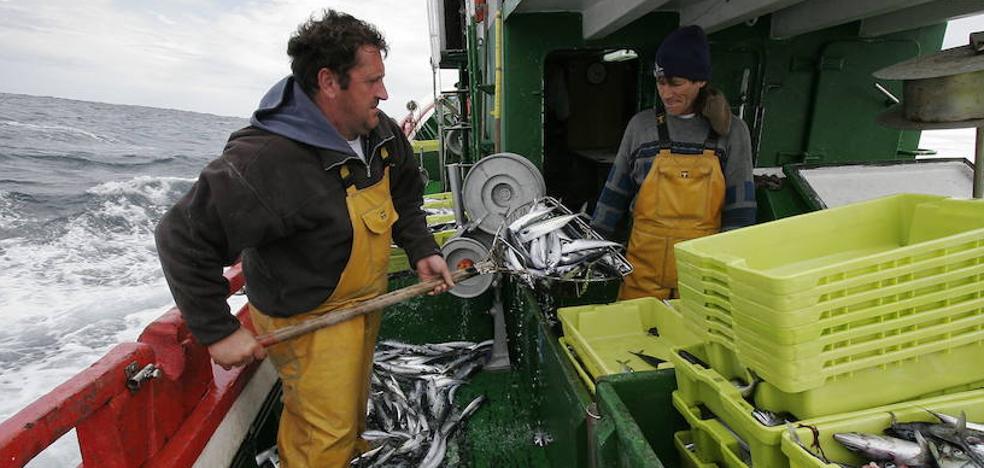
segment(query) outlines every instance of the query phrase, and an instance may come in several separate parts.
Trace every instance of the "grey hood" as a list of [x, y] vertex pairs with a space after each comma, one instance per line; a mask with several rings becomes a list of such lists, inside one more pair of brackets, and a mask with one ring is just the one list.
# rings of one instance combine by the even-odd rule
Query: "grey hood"
[[287, 76], [272, 87], [261, 100], [258, 108], [253, 114], [250, 120], [252, 126], [316, 147], [335, 151], [356, 156], [347, 142], [337, 131], [321, 111], [296, 82], [292, 76]]

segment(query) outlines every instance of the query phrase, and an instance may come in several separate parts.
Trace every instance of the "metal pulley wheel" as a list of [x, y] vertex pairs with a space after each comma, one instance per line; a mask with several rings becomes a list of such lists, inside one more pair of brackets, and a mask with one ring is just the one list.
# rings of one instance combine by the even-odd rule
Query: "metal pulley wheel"
[[[458, 236], [450, 239], [445, 242], [441, 250], [451, 272], [467, 268], [489, 258], [489, 247], [478, 240], [467, 237]], [[448, 293], [463, 298], [474, 298], [488, 290], [494, 280], [494, 275], [479, 275], [457, 283]]]
[[970, 45], [958, 47], [919, 57], [877, 71], [872, 75], [879, 80], [903, 80], [903, 94], [902, 103], [878, 117], [878, 122], [886, 126], [903, 129], [939, 129], [980, 127], [984, 125], [984, 54], [973, 42], [977, 33], [972, 38]]
[[512, 153], [497, 153], [481, 159], [471, 167], [464, 181], [462, 191], [462, 202], [471, 222], [478, 222], [477, 228], [492, 235], [497, 231], [506, 215], [515, 208], [531, 202], [545, 194], [545, 182], [540, 172], [534, 164], [522, 156]]

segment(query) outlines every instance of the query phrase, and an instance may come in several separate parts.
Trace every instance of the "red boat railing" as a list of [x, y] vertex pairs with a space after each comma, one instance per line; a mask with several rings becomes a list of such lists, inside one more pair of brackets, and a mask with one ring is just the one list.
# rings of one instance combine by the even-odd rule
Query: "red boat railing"
[[[206, 349], [194, 340], [176, 308], [172, 308], [144, 329], [137, 342], [119, 344], [98, 361], [0, 424], [0, 467], [21, 467], [73, 428], [76, 428], [83, 466], [114, 467], [158, 466], [192, 466], [236, 398], [259, 364], [227, 371], [212, 363]], [[243, 287], [244, 279], [240, 264], [226, 271], [230, 295]], [[136, 382], [129, 377], [151, 364], [160, 370], [159, 376]], [[245, 306], [238, 314], [240, 322], [252, 329]]]

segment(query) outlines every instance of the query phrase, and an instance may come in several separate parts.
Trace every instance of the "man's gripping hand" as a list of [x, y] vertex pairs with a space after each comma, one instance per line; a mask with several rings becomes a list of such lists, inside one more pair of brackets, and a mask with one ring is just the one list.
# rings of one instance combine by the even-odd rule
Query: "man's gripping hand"
[[241, 327], [230, 335], [208, 346], [209, 353], [214, 361], [226, 370], [236, 367], [248, 365], [257, 360], [263, 360], [266, 356], [266, 351], [256, 340], [250, 331], [243, 327]]

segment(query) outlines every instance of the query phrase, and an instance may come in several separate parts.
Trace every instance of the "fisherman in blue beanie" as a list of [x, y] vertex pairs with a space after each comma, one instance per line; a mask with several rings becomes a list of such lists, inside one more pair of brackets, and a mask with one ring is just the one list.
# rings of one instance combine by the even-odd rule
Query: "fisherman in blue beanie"
[[687, 26], [676, 30], [666, 37], [657, 51], [654, 70], [655, 77], [668, 76], [686, 78], [692, 80], [709, 81], [711, 77], [711, 66], [708, 41], [704, 32], [699, 26]]
[[674, 243], [755, 223], [756, 208], [749, 130], [741, 119], [733, 117], [724, 94], [709, 87], [711, 72], [709, 43], [704, 32], [699, 26], [686, 26], [669, 33], [657, 50], [653, 69], [661, 106], [638, 113], [629, 121], [611, 171], [594, 211], [592, 226], [600, 233], [615, 240], [625, 239], [620, 229], [631, 209], [632, 225], [626, 255], [635, 270], [625, 278], [619, 293], [619, 300], [647, 297], [667, 298], [678, 297]]

